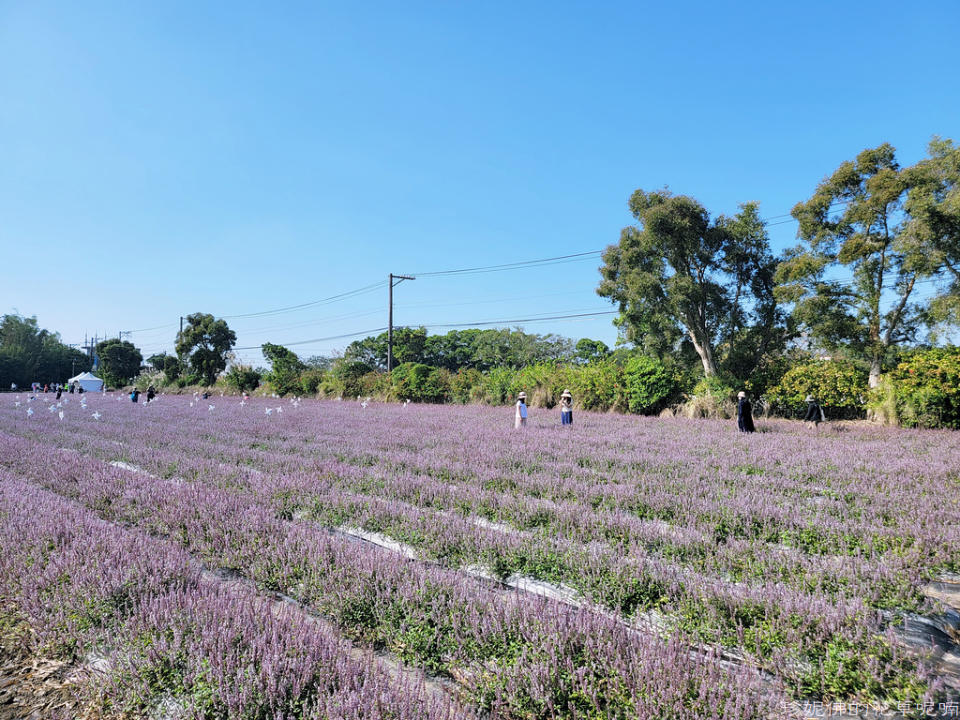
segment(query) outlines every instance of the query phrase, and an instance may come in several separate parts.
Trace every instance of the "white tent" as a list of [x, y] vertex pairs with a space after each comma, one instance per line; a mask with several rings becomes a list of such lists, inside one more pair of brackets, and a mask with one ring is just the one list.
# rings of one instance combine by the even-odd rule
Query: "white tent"
[[68, 383], [78, 385], [86, 392], [100, 392], [103, 386], [103, 381], [99, 378], [88, 372], [84, 372], [68, 380]]

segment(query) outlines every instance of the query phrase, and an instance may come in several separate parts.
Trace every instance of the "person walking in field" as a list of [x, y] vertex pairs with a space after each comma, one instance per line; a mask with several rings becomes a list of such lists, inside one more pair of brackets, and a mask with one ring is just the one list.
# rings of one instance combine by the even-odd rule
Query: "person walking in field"
[[526, 427], [528, 410], [526, 403], [526, 392], [520, 392], [516, 403], [515, 422], [515, 428]]
[[818, 427], [819, 423], [825, 421], [825, 416], [822, 407], [812, 395], [808, 395], [806, 398], [807, 406], [807, 411], [802, 421], [809, 422], [813, 422], [815, 428]]
[[561, 411], [561, 425], [572, 425], [573, 420], [572, 409], [572, 396], [569, 390], [565, 389], [561, 395], [560, 409]]
[[752, 409], [750, 401], [748, 400], [744, 391], [738, 392], [737, 417], [738, 430], [743, 433], [751, 433], [755, 432], [755, 428], [752, 416]]

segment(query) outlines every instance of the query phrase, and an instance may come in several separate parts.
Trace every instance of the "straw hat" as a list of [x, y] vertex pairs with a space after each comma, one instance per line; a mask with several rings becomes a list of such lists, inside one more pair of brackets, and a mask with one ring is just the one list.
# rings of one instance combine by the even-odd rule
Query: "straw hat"
[[526, 397], [527, 397], [525, 392], [520, 392], [518, 396], [518, 399], [526, 399]]
[[805, 401], [808, 402], [815, 402], [815, 398], [811, 395], [807, 395]]
[[569, 390], [567, 389], [566, 389], [562, 392], [561, 397], [572, 397], [572, 396]]
[[744, 391], [740, 391], [737, 396], [739, 398], [744, 398], [746, 397], [746, 393]]

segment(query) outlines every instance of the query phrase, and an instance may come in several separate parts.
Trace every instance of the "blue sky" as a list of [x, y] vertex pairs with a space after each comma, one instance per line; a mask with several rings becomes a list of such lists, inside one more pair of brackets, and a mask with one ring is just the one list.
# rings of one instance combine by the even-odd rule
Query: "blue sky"
[[[229, 319], [242, 347], [337, 336], [386, 325], [386, 276], [519, 261], [603, 249], [631, 219], [625, 204], [632, 190], [663, 187], [698, 198], [714, 214], [735, 212], [740, 202], [759, 201], [776, 251], [794, 243], [795, 224], [781, 217], [842, 161], [884, 141], [895, 144], [901, 164], [916, 162], [934, 133], [960, 141], [960, 94], [957, 89], [960, 2], [650, 3], [260, 3], [0, 2], [0, 313], [20, 311], [75, 343], [88, 334], [163, 327], [130, 335], [147, 354], [172, 347], [178, 317], [198, 310], [228, 317], [300, 304], [381, 282], [383, 286], [343, 301], [260, 317]], [[397, 324], [453, 324], [610, 310], [594, 291], [599, 278], [594, 256], [554, 266], [402, 283], [395, 292]], [[523, 324], [528, 331], [616, 341], [610, 316]], [[328, 353], [350, 342], [348, 338], [293, 346], [302, 355]], [[258, 350], [242, 350], [241, 359], [260, 363]]]

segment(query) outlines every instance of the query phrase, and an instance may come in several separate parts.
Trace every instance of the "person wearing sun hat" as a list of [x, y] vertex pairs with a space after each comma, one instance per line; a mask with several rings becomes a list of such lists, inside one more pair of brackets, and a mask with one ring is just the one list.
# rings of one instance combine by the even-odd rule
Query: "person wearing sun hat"
[[806, 396], [807, 410], [803, 420], [815, 423], [814, 424], [814, 428], [818, 426], [820, 422], [824, 421], [825, 417], [822, 408], [813, 395]]
[[520, 392], [516, 403], [515, 422], [515, 428], [519, 428], [526, 425], [527, 417], [526, 392]]
[[572, 396], [569, 390], [565, 389], [561, 395], [560, 407], [561, 411], [561, 425], [572, 425]]
[[755, 429], [753, 421], [751, 404], [747, 398], [744, 391], [738, 392], [737, 415], [738, 428], [740, 432], [747, 433], [754, 433]]

